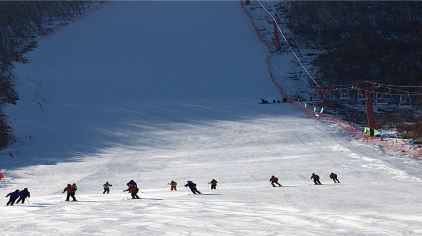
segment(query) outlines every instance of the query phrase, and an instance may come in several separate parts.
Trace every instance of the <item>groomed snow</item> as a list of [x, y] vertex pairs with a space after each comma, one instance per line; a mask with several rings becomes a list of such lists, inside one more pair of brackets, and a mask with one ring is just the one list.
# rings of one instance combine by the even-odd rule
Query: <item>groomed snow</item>
[[[29, 55], [31, 64], [17, 66], [17, 88], [22, 98], [17, 106], [7, 108], [19, 140], [11, 150], [18, 153], [18, 159], [1, 155], [1, 165], [8, 170], [8, 178], [0, 193], [5, 195], [17, 188], [29, 187], [32, 195], [29, 204], [11, 207], [0, 206], [0, 235], [287, 235], [422, 235], [421, 163], [388, 155], [372, 146], [353, 140], [336, 126], [310, 119], [288, 104], [257, 105], [259, 98], [278, 99], [277, 92], [268, 78], [265, 48], [261, 45], [237, 1], [229, 2], [112, 2], [85, 18], [40, 41], [38, 48]], [[131, 178], [141, 186], [141, 200], [130, 200], [128, 194], [121, 192]], [[61, 192], [67, 183], [78, 183], [77, 203], [65, 202]], [[203, 195], [191, 195], [183, 186], [187, 180], [195, 181]], [[324, 185], [314, 187], [309, 179], [312, 172], [319, 174]], [[268, 181], [271, 175], [277, 175], [284, 187], [272, 188]], [[102, 184], [108, 180], [113, 186], [109, 195], [102, 195]], [[173, 179], [179, 183], [178, 192], [170, 192], [167, 183]], [[217, 190], [211, 191], [207, 184], [213, 177], [220, 181]], [[331, 171], [338, 173], [341, 184], [333, 184], [328, 176]]]

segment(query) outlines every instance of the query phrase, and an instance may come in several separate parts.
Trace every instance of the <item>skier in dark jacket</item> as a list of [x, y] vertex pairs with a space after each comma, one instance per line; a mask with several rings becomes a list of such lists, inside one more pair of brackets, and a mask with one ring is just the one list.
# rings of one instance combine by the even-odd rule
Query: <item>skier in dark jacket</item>
[[198, 191], [196, 187], [196, 184], [195, 183], [191, 181], [187, 181], [187, 184], [183, 186], [188, 187], [189, 187], [193, 194], [200, 194], [202, 193]]
[[278, 183], [278, 178], [274, 176], [271, 176], [271, 177], [269, 181], [273, 187], [277, 187], [274, 185], [277, 184], [280, 188], [282, 185]]
[[110, 187], [112, 186], [109, 182], [105, 182], [107, 183], [103, 184], [104, 191], [103, 194], [107, 193], [108, 195], [110, 191]]
[[26, 198], [30, 198], [30, 191], [29, 193], [28, 188], [24, 188], [24, 190], [20, 191], [20, 196], [17, 202], [16, 202], [17, 204], [21, 202], [23, 205], [24, 203]]
[[133, 199], [140, 199], [140, 197], [136, 194], [140, 191], [139, 190], [135, 185], [131, 184], [128, 188], [127, 190], [123, 190], [123, 192], [127, 192], [126, 191], [130, 193], [131, 193], [132, 200]]
[[75, 195], [77, 188], [75, 183], [74, 185], [68, 184], [67, 187], [65, 187], [62, 193], [67, 193], [66, 201], [69, 201], [69, 198], [72, 197], [73, 201], [77, 201], [76, 197], [75, 199]]
[[15, 202], [20, 196], [20, 192], [17, 188], [17, 190], [6, 195], [6, 197], [10, 197], [8, 203], [7, 201], [7, 206], [13, 206]]
[[312, 173], [312, 175], [310, 179], [313, 179], [315, 185], [321, 185], [321, 182], [319, 180], [320, 177], [314, 173]]
[[208, 183], [211, 184], [211, 189], [216, 189], [217, 184], [218, 182], [214, 179], [213, 179]]
[[329, 177], [335, 182], [333, 183], [340, 183], [340, 182], [337, 177], [337, 174], [336, 174], [332, 172], [331, 173]]
[[137, 187], [137, 183], [133, 180], [130, 180], [127, 184], [128, 187], [135, 186], [133, 187]]

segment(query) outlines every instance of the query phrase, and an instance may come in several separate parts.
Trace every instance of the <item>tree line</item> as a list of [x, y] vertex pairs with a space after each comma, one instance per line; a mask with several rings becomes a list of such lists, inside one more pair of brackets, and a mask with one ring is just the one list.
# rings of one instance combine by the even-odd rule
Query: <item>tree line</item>
[[381, 80], [388, 83], [406, 85], [422, 85], [422, 13], [422, 2], [418, 1], [329, 1], [293, 1], [287, 3], [288, 9], [288, 16], [287, 21], [289, 29], [305, 43], [321, 45], [325, 50], [314, 62], [321, 70], [321, 79], [330, 83], [348, 82], [358, 80]]
[[55, 25], [67, 22], [74, 17], [96, 6], [100, 2], [88, 1], [1, 1], [0, 4], [0, 148], [8, 146], [15, 141], [10, 127], [7, 123], [7, 119], [2, 111], [5, 104], [15, 104], [19, 98], [14, 86], [13, 63], [28, 63], [29, 61], [24, 55], [37, 46], [37, 36], [43, 35], [53, 30]]

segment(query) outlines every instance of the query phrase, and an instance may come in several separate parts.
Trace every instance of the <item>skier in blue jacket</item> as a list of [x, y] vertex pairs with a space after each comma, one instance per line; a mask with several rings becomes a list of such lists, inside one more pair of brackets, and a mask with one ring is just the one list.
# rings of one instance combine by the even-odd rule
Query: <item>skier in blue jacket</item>
[[28, 188], [24, 188], [24, 190], [20, 191], [19, 195], [20, 194], [18, 201], [16, 202], [17, 204], [21, 202], [22, 204], [24, 203], [26, 198], [30, 198], [30, 191], [29, 193]]
[[310, 179], [313, 179], [315, 185], [321, 185], [321, 183], [319, 179], [320, 179], [320, 177], [314, 173], [312, 173], [312, 175]]
[[10, 206], [14, 205], [15, 201], [20, 197], [20, 192], [17, 188], [17, 190], [6, 195], [6, 197], [10, 197], [8, 203], [7, 201], [7, 206], [12, 205]]
[[188, 187], [189, 187], [193, 194], [200, 194], [202, 193], [198, 191], [196, 187], [196, 184], [195, 183], [191, 181], [187, 181], [187, 184], [183, 186]]

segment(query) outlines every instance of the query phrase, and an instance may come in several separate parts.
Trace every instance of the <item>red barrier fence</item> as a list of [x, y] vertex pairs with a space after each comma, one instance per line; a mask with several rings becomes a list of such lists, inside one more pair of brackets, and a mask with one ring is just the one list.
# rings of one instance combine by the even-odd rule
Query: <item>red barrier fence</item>
[[246, 7], [243, 0], [240, 1], [241, 6], [245, 13], [248, 17], [259, 39], [266, 47], [268, 49], [267, 60], [266, 62], [269, 70], [270, 78], [282, 97], [287, 98], [288, 102], [300, 109], [302, 109], [306, 115], [315, 119], [328, 121], [337, 124], [345, 130], [354, 137], [361, 140], [391, 151], [396, 152], [405, 153], [409, 155], [413, 156], [417, 158], [422, 158], [422, 146], [400, 144], [396, 141], [392, 140], [383, 140], [379, 137], [368, 137], [362, 132], [358, 129], [349, 123], [333, 115], [327, 114], [322, 114], [316, 113], [308, 108], [303, 104], [294, 100], [290, 99], [277, 79], [273, 69], [272, 62], [273, 52], [275, 52], [275, 48], [264, 37], [260, 32], [261, 31], [256, 24], [254, 19], [250, 12]]

